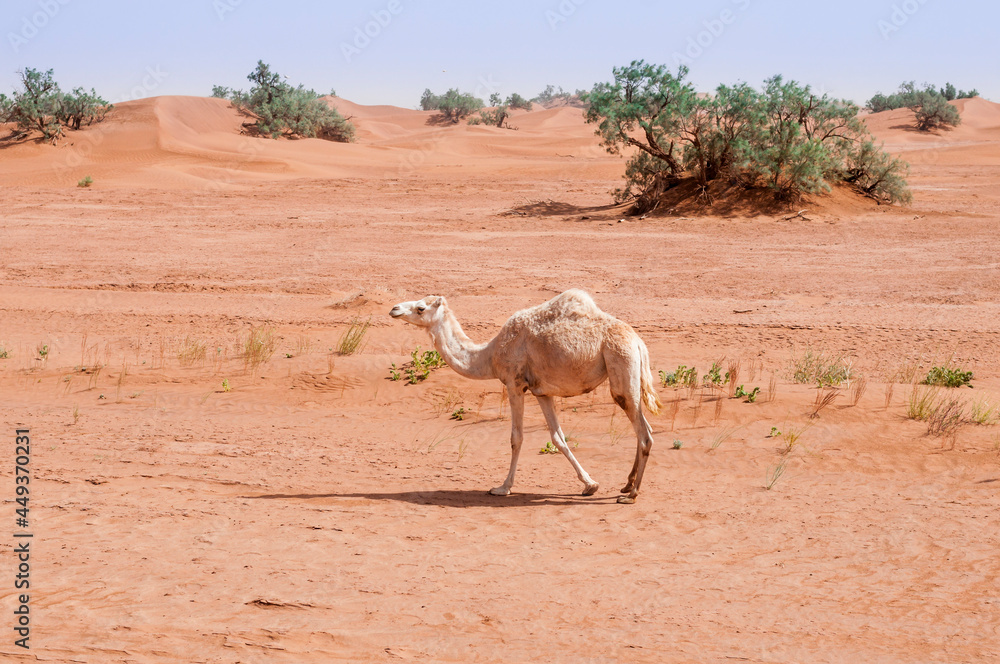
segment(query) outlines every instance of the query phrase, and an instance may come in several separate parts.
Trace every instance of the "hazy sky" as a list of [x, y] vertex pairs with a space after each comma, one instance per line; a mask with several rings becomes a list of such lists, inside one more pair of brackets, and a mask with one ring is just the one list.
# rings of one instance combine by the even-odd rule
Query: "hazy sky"
[[392, 104], [415, 108], [424, 87], [440, 92], [452, 86], [487, 97], [491, 91], [535, 96], [548, 82], [572, 91], [611, 78], [611, 68], [638, 59], [673, 65], [683, 59], [700, 91], [741, 80], [756, 84], [778, 72], [836, 96], [862, 102], [877, 91], [890, 92], [903, 80], [955, 83], [959, 88], [977, 88], [984, 97], [1000, 101], [1000, 7], [995, 3], [930, 0], [847, 0], [815, 3], [786, 0], [715, 0], [683, 3], [634, 0], [576, 0], [477, 2], [429, 2], [425, 0], [360, 0], [349, 2], [234, 0], [178, 0], [158, 3], [115, 0], [7, 0], [0, 24], [0, 92], [12, 91], [20, 68], [54, 69], [62, 88], [91, 87], [110, 100], [171, 94], [208, 95], [213, 84], [247, 88], [246, 75], [261, 58], [291, 81], [364, 104]]

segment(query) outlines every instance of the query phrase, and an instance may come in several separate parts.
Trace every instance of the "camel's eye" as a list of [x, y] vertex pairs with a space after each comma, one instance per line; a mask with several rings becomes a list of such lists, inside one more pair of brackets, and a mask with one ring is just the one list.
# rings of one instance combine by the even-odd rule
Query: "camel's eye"
[[422, 305], [419, 305], [417, 308], [417, 312], [422, 314], [426, 309], [426, 306]]

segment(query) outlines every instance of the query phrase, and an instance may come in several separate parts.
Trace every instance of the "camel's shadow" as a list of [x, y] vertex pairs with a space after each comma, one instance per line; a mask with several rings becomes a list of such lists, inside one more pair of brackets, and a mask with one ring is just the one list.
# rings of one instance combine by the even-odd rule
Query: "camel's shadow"
[[242, 496], [247, 499], [288, 500], [332, 499], [355, 499], [382, 500], [404, 502], [419, 505], [429, 505], [460, 508], [469, 507], [492, 507], [496, 508], [557, 505], [607, 505], [616, 503], [616, 495], [598, 496], [589, 496], [565, 494], [546, 494], [516, 493], [506, 496], [493, 496], [484, 491], [462, 490], [433, 490], [429, 491], [329, 493], [313, 494], [267, 494]]

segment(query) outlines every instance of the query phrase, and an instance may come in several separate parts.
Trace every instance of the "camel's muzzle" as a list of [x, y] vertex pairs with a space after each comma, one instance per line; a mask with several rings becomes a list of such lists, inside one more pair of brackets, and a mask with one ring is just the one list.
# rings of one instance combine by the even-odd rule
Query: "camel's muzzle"
[[400, 317], [405, 314], [403, 314], [403, 313], [398, 306], [394, 306], [390, 312], [389, 313], [390, 317], [396, 318]]

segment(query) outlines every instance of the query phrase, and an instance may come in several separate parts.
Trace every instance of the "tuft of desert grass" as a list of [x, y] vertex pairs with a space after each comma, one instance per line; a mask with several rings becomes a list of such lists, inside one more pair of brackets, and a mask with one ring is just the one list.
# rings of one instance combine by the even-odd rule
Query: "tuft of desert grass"
[[926, 422], [933, 414], [940, 404], [941, 398], [941, 388], [934, 386], [926, 386], [914, 384], [907, 399], [906, 418]]
[[787, 458], [772, 467], [768, 467], [765, 478], [765, 483], [764, 485], [767, 490], [771, 490], [784, 473], [787, 465]]
[[850, 389], [850, 398], [852, 406], [857, 406], [864, 394], [867, 388], [867, 379], [862, 375], [858, 375], [852, 382]]
[[736, 426], [726, 427], [719, 431], [713, 439], [710, 445], [709, 452], [713, 451], [718, 448], [721, 444], [727, 440], [737, 431], [742, 428], [741, 424]]
[[270, 360], [277, 347], [278, 341], [273, 327], [265, 324], [260, 326], [252, 326], [242, 344], [241, 355], [244, 361], [244, 371], [248, 370], [252, 373], [256, 373], [260, 366]]
[[201, 340], [185, 337], [181, 345], [177, 355], [179, 361], [182, 366], [191, 366], [199, 362], [204, 362], [207, 356], [207, 343]]
[[339, 339], [337, 349], [338, 355], [351, 355], [360, 351], [363, 346], [365, 336], [371, 324], [371, 315], [367, 320], [362, 322], [360, 318], [355, 318], [350, 324], [348, 328]]
[[815, 398], [813, 411], [810, 415], [811, 418], [818, 418], [821, 411], [834, 402], [839, 396], [839, 391], [835, 388], [826, 388], [828, 389], [818, 390]]
[[954, 436], [957, 431], [966, 421], [965, 411], [966, 403], [962, 400], [951, 397], [945, 397], [938, 405], [930, 415], [927, 421], [927, 428], [928, 434], [938, 436]]
[[734, 396], [737, 384], [739, 380], [742, 361], [738, 359], [728, 361], [727, 379], [728, 383], [728, 395], [731, 399]]
[[775, 400], [777, 392], [777, 382], [776, 375], [772, 373], [769, 380], [768, 390], [766, 400], [768, 402], [772, 402]]
[[969, 417], [970, 421], [979, 425], [994, 425], [1000, 422], [1000, 408], [994, 403], [984, 397], [971, 402]]
[[884, 399], [884, 405], [886, 410], [888, 410], [891, 404], [894, 393], [895, 384], [890, 381], [885, 384]]
[[816, 384], [822, 387], [830, 387], [839, 385], [850, 380], [851, 376], [851, 363], [842, 355], [835, 355], [824, 352], [817, 353], [808, 348], [801, 357], [793, 359], [792, 378], [796, 383], [809, 384]]

